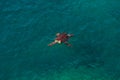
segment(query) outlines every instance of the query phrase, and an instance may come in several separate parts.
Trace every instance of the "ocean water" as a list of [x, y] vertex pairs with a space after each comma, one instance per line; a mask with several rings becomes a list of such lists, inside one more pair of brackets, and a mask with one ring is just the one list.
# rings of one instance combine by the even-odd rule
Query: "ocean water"
[[[120, 0], [0, 0], [0, 80], [120, 80], [120, 22]], [[51, 47], [46, 45], [53, 41], [57, 32], [65, 32], [70, 33], [75, 35], [68, 40], [72, 45], [72, 47], [68, 47], [63, 44], [57, 44]]]

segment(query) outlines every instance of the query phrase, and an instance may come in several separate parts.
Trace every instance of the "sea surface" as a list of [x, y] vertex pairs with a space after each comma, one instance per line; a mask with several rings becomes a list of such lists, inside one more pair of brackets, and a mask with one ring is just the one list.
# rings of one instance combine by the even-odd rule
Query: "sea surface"
[[[0, 0], [0, 80], [120, 80], [120, 0]], [[71, 43], [73, 47], [69, 47], [63, 44], [57, 44], [53, 46], [49, 47], [48, 44], [53, 41], [54, 41], [56, 33], [60, 32], [64, 32], [75, 35], [69, 39], [69, 43]]]

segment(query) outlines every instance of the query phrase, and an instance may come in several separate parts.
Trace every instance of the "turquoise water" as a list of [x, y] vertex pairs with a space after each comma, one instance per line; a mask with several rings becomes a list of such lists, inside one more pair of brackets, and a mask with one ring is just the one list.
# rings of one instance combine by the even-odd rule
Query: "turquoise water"
[[[60, 0], [20, 0], [16, 1], [12, 0], [1, 0], [0, 3], [0, 80], [120, 80], [120, 35], [119, 37], [120, 31], [120, 1], [118, 0]], [[62, 43], [61, 45], [57, 44], [51, 47], [46, 46], [53, 41], [57, 32], [65, 32], [75, 34], [69, 41], [72, 45], [72, 47], [68, 47]]]

